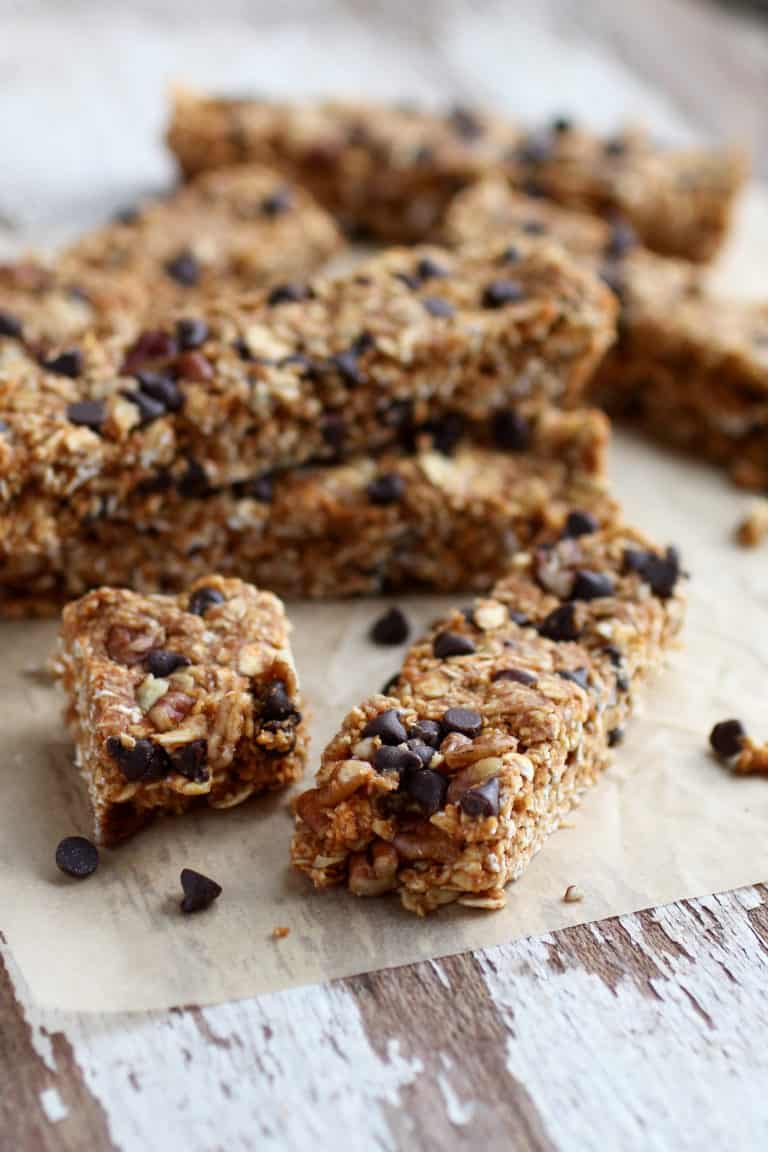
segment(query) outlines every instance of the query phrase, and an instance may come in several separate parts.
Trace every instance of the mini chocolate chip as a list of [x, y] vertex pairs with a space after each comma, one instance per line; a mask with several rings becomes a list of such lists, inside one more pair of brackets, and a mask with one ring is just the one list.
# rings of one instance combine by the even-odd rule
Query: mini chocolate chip
[[113, 214], [111, 218], [113, 223], [129, 226], [134, 224], [140, 219], [140, 214], [136, 206], [117, 209]]
[[510, 668], [505, 669], [501, 669], [493, 673], [491, 677], [491, 682], [504, 681], [511, 681], [519, 683], [523, 685], [534, 687], [538, 685], [538, 679], [536, 675], [524, 669]]
[[568, 514], [562, 534], [562, 538], [573, 538], [578, 537], [596, 532], [599, 528], [599, 524], [596, 518], [591, 514], [587, 512], [579, 510], [573, 510]]
[[85, 837], [77, 836], [70, 836], [61, 840], [56, 850], [55, 861], [58, 868], [68, 875], [81, 880], [91, 875], [96, 871], [99, 861], [99, 853], [95, 845]]
[[192, 614], [204, 616], [209, 608], [224, 601], [225, 597], [218, 589], [204, 586], [197, 589], [192, 595], [188, 603], [187, 611]]
[[459, 803], [462, 810], [466, 815], [476, 818], [485, 818], [499, 815], [499, 777], [493, 777], [480, 785], [466, 791], [462, 796]]
[[89, 428], [93, 431], [99, 431], [106, 417], [106, 411], [102, 402], [94, 400], [84, 400], [71, 403], [67, 409], [67, 419], [75, 425]]
[[425, 817], [430, 817], [442, 809], [444, 805], [448, 786], [448, 780], [438, 772], [427, 768], [408, 772], [401, 778], [401, 785], [409, 797], [416, 802]]
[[747, 734], [741, 721], [737, 719], [727, 719], [714, 725], [710, 733], [709, 741], [712, 748], [718, 756], [728, 759], [737, 756], [741, 751], [747, 738]]
[[142, 425], [146, 425], [166, 415], [166, 410], [161, 401], [155, 399], [140, 389], [136, 392], [124, 392], [124, 397], [136, 405], [140, 413]]
[[542, 220], [534, 219], [530, 219], [523, 222], [521, 226], [524, 233], [530, 235], [544, 235], [547, 231], [547, 226]]
[[365, 383], [367, 378], [365, 373], [361, 369], [358, 362], [358, 353], [350, 348], [331, 357], [329, 363], [335, 367], [344, 382], [350, 385], [359, 385]]
[[163, 409], [167, 411], [177, 411], [183, 406], [184, 395], [174, 380], [165, 374], [151, 371], [138, 371], [136, 377], [140, 386], [140, 392], [162, 405]]
[[405, 492], [405, 480], [397, 473], [383, 473], [370, 482], [367, 488], [367, 496], [372, 504], [383, 506], [395, 503], [401, 500]]
[[176, 327], [176, 331], [179, 347], [183, 350], [193, 350], [203, 345], [209, 337], [209, 329], [207, 324], [203, 319], [189, 318], [178, 320]]
[[205, 763], [207, 751], [207, 743], [205, 739], [196, 739], [189, 743], [176, 748], [170, 753], [171, 768], [190, 781], [198, 783], [202, 783], [209, 779], [210, 772]]
[[9, 337], [19, 339], [22, 337], [22, 325], [19, 319], [10, 312], [0, 310], [0, 337]]
[[671, 597], [682, 573], [679, 554], [674, 547], [668, 547], [663, 557], [653, 552], [637, 549], [626, 549], [624, 553], [624, 570], [637, 572], [650, 587], [652, 592], [662, 600]]
[[604, 143], [603, 150], [606, 155], [615, 157], [623, 155], [627, 149], [627, 142], [625, 138], [617, 136], [607, 139]]
[[463, 634], [450, 631], [444, 631], [436, 635], [433, 644], [433, 653], [436, 658], [441, 659], [474, 653], [476, 649], [476, 645], [470, 637]]
[[398, 683], [401, 674], [397, 672], [388, 678], [388, 680], [383, 685], [380, 691], [382, 695], [386, 696], [390, 695], [392, 691]]
[[374, 758], [374, 766], [377, 771], [384, 773], [396, 773], [401, 776], [406, 770], [421, 770], [422, 762], [418, 754], [406, 747], [400, 746], [383, 745], [377, 749]]
[[622, 727], [617, 727], [610, 730], [607, 735], [608, 747], [614, 747], [622, 743], [624, 736], [624, 731]]
[[473, 740], [481, 732], [483, 724], [482, 716], [474, 710], [461, 707], [451, 707], [442, 716], [442, 729], [444, 733], [456, 732]]
[[204, 467], [196, 460], [192, 458], [187, 461], [187, 467], [185, 471], [177, 480], [176, 487], [179, 493], [186, 498], [203, 498], [209, 494], [210, 488], [207, 474]]
[[573, 130], [573, 120], [569, 117], [560, 115], [554, 118], [552, 122], [552, 131], [557, 135], [567, 134]]
[[269, 472], [245, 482], [242, 486], [242, 496], [266, 504], [271, 504], [274, 497], [274, 483], [273, 478]]
[[270, 292], [267, 298], [267, 302], [268, 306], [273, 307], [286, 303], [290, 303], [299, 302], [309, 298], [311, 294], [309, 288], [304, 284], [293, 282], [287, 282], [275, 286]]
[[284, 720], [294, 711], [294, 703], [288, 692], [284, 681], [279, 679], [272, 682], [267, 690], [262, 711], [262, 715], [265, 720]]
[[568, 601], [551, 611], [539, 626], [539, 633], [544, 637], [556, 641], [570, 641], [578, 638], [580, 631], [576, 624], [575, 611], [575, 606], [572, 602]]
[[165, 270], [170, 277], [180, 284], [186, 286], [193, 286], [198, 283], [201, 273], [201, 267], [195, 255], [189, 249], [181, 252], [165, 264]]
[[186, 868], [181, 871], [180, 881], [183, 892], [183, 898], [180, 905], [182, 913], [187, 914], [194, 913], [208, 908], [222, 893], [222, 888], [217, 882], [194, 870]]
[[399, 607], [393, 606], [377, 619], [372, 626], [369, 635], [374, 644], [384, 646], [401, 644], [407, 640], [410, 630], [409, 624], [406, 616]]
[[517, 452], [523, 452], [529, 448], [531, 441], [531, 428], [527, 419], [521, 414], [513, 410], [501, 410], [494, 413], [491, 424], [491, 430], [494, 442], [500, 448], [506, 451]]
[[455, 308], [453, 304], [441, 297], [423, 297], [422, 302], [423, 306], [428, 313], [434, 317], [439, 318], [451, 318], [455, 313]]
[[605, 646], [602, 650], [608, 657], [614, 667], [618, 667], [621, 666], [624, 660], [624, 654], [617, 646], [610, 644]]
[[394, 278], [402, 282], [408, 288], [413, 291], [417, 290], [421, 285], [421, 281], [416, 275], [406, 272], [394, 272]]
[[407, 746], [419, 759], [422, 768], [428, 767], [435, 755], [435, 748], [424, 742], [419, 739], [408, 738]]
[[384, 745], [396, 745], [406, 743], [407, 734], [397, 709], [392, 708], [386, 710], [371, 718], [364, 728], [362, 734], [363, 738], [378, 736]]
[[132, 748], [125, 747], [118, 737], [109, 737], [106, 743], [106, 749], [126, 779], [132, 782], [146, 778], [160, 778], [168, 773], [169, 767], [168, 755], [162, 747], [145, 738], [138, 739]]
[[49, 360], [43, 362], [44, 369], [51, 373], [75, 379], [81, 375], [83, 366], [82, 355], [78, 349], [70, 349]]
[[627, 221], [618, 220], [612, 225], [610, 236], [605, 249], [605, 256], [611, 259], [617, 259], [622, 257], [637, 244], [637, 236], [631, 225]]
[[482, 293], [482, 307], [489, 309], [494, 309], [502, 307], [508, 304], [518, 302], [525, 297], [525, 290], [522, 284], [518, 281], [506, 279], [497, 279], [487, 284]]
[[269, 217], [275, 217], [285, 213], [292, 207], [292, 196], [289, 188], [281, 188], [264, 198], [261, 202], [261, 210], [263, 214]]
[[630, 681], [628, 677], [625, 673], [618, 673], [616, 680], [616, 686], [617, 690], [623, 693], [629, 692], [630, 688]]
[[614, 592], [614, 583], [611, 577], [604, 573], [587, 569], [579, 569], [575, 574], [570, 597], [575, 600], [589, 601], [600, 598], [612, 596]]
[[427, 719], [422, 719], [415, 722], [408, 731], [408, 738], [409, 742], [414, 741], [423, 743], [433, 748], [437, 748], [441, 740], [442, 733], [440, 724], [435, 721]]
[[516, 153], [517, 159], [524, 164], [536, 166], [549, 160], [552, 154], [552, 145], [550, 139], [542, 134], [530, 134], [518, 147]]
[[484, 126], [476, 113], [466, 107], [456, 105], [449, 113], [447, 118], [449, 123], [457, 135], [467, 141], [474, 141], [484, 134]]
[[509, 608], [508, 614], [511, 621], [519, 626], [527, 626], [530, 624], [529, 617], [524, 613]]
[[145, 660], [145, 669], [154, 676], [163, 678], [168, 676], [181, 667], [186, 667], [190, 665], [190, 660], [180, 653], [163, 649], [154, 649]]
[[446, 269], [435, 261], [427, 256], [419, 260], [416, 267], [416, 274], [422, 281], [433, 278], [441, 278], [447, 275]]
[[501, 255], [501, 262], [511, 264], [518, 263], [520, 259], [520, 249], [512, 244], [504, 249]]
[[582, 667], [573, 670], [558, 670], [557, 675], [561, 678], [567, 680], [576, 684], [585, 690], [588, 690], [588, 672], [586, 668]]

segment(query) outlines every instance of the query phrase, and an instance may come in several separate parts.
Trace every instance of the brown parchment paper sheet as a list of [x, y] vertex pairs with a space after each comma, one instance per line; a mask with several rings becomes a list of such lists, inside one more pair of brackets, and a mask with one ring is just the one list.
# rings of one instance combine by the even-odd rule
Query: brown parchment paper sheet
[[[610, 771], [510, 890], [507, 907], [495, 915], [452, 907], [423, 922], [402, 912], [394, 899], [359, 900], [340, 892], [315, 893], [287, 865], [291, 824], [285, 796], [272, 796], [231, 811], [203, 813], [159, 823], [120, 850], [102, 853], [101, 869], [85, 883], [75, 883], [57, 872], [52, 857], [60, 837], [89, 829], [56, 690], [40, 674], [56, 628], [47, 622], [7, 623], [0, 627], [0, 926], [32, 997], [41, 1004], [66, 1010], [138, 1010], [226, 1000], [445, 955], [766, 879], [767, 779], [735, 779], [707, 754], [707, 735], [714, 720], [738, 714], [756, 734], [768, 737], [765, 703], [768, 680], [768, 550], [742, 551], [731, 543], [732, 529], [751, 498], [729, 486], [722, 474], [617, 434], [612, 457], [612, 475], [629, 517], [661, 540], [679, 544], [692, 576], [685, 646], [647, 696]], [[291, 605], [297, 661], [312, 712], [315, 757], [347, 709], [364, 693], [378, 689], [398, 663], [400, 650], [374, 648], [366, 635], [383, 602]], [[720, 279], [731, 290], [754, 294], [768, 266], [768, 197], [754, 193], [745, 204], [733, 243], [721, 266]], [[220, 881], [225, 893], [207, 913], [183, 919], [178, 911], [179, 871], [189, 865]], [[443, 598], [401, 600], [417, 629], [448, 605]], [[561, 898], [569, 883], [584, 890], [584, 902], [566, 905]], [[291, 929], [286, 939], [271, 939], [275, 925]]]

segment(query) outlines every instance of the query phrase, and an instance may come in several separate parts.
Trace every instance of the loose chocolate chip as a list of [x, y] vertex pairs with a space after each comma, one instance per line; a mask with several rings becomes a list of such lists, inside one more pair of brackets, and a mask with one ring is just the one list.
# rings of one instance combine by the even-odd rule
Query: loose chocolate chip
[[448, 301], [441, 297], [423, 297], [422, 302], [423, 306], [428, 313], [434, 317], [441, 318], [451, 318], [455, 313], [455, 307]]
[[435, 749], [428, 744], [418, 739], [409, 738], [407, 742], [407, 746], [419, 759], [422, 768], [428, 767], [435, 755]]
[[423, 743], [433, 748], [437, 748], [440, 742], [442, 733], [440, 724], [434, 720], [424, 719], [415, 722], [408, 731], [408, 738], [409, 742], [414, 741]]
[[562, 534], [562, 538], [573, 538], [578, 537], [596, 532], [600, 525], [594, 516], [587, 512], [579, 510], [574, 510], [568, 514]]
[[573, 121], [570, 117], [564, 116], [556, 116], [552, 122], [552, 131], [557, 135], [567, 134], [573, 130]]
[[381, 694], [385, 696], [389, 695], [398, 683], [400, 676], [399, 671], [390, 676], [388, 679], [382, 686], [381, 690]]
[[727, 719], [714, 725], [710, 733], [709, 740], [711, 747], [718, 756], [727, 759], [737, 756], [741, 751], [747, 736], [744, 726], [738, 719]]
[[267, 298], [267, 302], [268, 306], [273, 307], [286, 303], [290, 303], [299, 302], [309, 298], [310, 294], [308, 287], [304, 284], [293, 282], [290, 282], [276, 285], [270, 292]]
[[476, 818], [485, 818], [499, 815], [499, 782], [498, 777], [493, 777], [483, 784], [468, 790], [463, 794], [459, 802], [462, 810], [466, 815]]
[[482, 716], [474, 710], [461, 707], [452, 707], [445, 712], [442, 718], [442, 728], [444, 733], [456, 732], [473, 740], [482, 730], [483, 723]]
[[501, 669], [493, 673], [491, 677], [491, 682], [504, 681], [511, 681], [519, 683], [523, 685], [534, 687], [538, 685], [538, 679], [536, 675], [524, 669], [509, 668], [507, 669]]
[[186, 286], [193, 286], [197, 284], [200, 278], [201, 270], [199, 262], [191, 251], [186, 250], [181, 252], [165, 264], [165, 270], [170, 277], [180, 284]]
[[416, 267], [416, 273], [421, 281], [433, 278], [441, 278], [447, 275], [446, 269], [435, 261], [427, 256], [419, 260]]
[[375, 621], [370, 630], [370, 639], [377, 645], [385, 646], [401, 644], [407, 640], [410, 630], [408, 621], [403, 611], [394, 605]]
[[8, 337], [20, 339], [22, 335], [22, 325], [19, 319], [11, 313], [6, 311], [0, 311], [0, 337]]
[[530, 235], [544, 235], [547, 231], [547, 226], [543, 221], [536, 219], [530, 219], [523, 222], [521, 226], [524, 233]]
[[522, 284], [518, 281], [507, 279], [497, 279], [487, 284], [482, 293], [482, 307], [489, 309], [494, 309], [502, 307], [508, 304], [518, 302], [525, 297], [525, 290]]
[[44, 361], [43, 366], [46, 371], [70, 378], [76, 378], [81, 375], [83, 366], [81, 352], [77, 349], [70, 349], [49, 360]]
[[203, 498], [210, 493], [210, 488], [207, 474], [204, 467], [195, 459], [188, 459], [186, 471], [177, 480], [176, 486], [179, 493], [186, 498]]
[[125, 747], [118, 737], [109, 737], [106, 744], [107, 751], [127, 780], [133, 782], [149, 776], [155, 778], [166, 775], [169, 768], [169, 763], [167, 755], [162, 747], [145, 738], [138, 739], [132, 748]]
[[610, 236], [605, 249], [605, 255], [611, 259], [618, 259], [622, 257], [637, 244], [637, 236], [630, 224], [624, 221], [618, 220], [612, 225]]
[[621, 727], [617, 727], [610, 730], [607, 735], [608, 746], [613, 747], [617, 746], [624, 740], [624, 731]]
[[663, 557], [653, 552], [637, 549], [626, 549], [624, 553], [624, 570], [637, 572], [650, 587], [652, 592], [661, 599], [668, 599], [674, 592], [677, 583], [682, 573], [679, 552], [673, 547], [668, 547]]
[[355, 386], [365, 383], [367, 378], [365, 373], [361, 369], [358, 362], [358, 353], [350, 348], [331, 357], [329, 363], [334, 366], [345, 383]]
[[84, 400], [71, 403], [67, 409], [67, 418], [72, 424], [89, 428], [93, 431], [98, 431], [104, 422], [106, 415], [105, 407], [100, 401], [92, 400]]
[[78, 879], [86, 878], [96, 871], [99, 861], [99, 854], [95, 845], [89, 839], [79, 836], [70, 836], [61, 840], [56, 850], [55, 859], [58, 868], [68, 875]]
[[222, 893], [222, 888], [217, 882], [194, 870], [186, 868], [181, 871], [180, 881], [184, 896], [180, 905], [182, 913], [187, 914], [194, 913], [208, 908]]
[[412, 800], [416, 802], [425, 817], [430, 817], [442, 809], [444, 805], [448, 786], [448, 780], [438, 772], [428, 768], [409, 772], [402, 777], [401, 783], [404, 790]]
[[183, 350], [193, 350], [203, 345], [209, 337], [209, 327], [203, 319], [188, 318], [177, 321], [176, 331], [179, 347]]
[[139, 383], [141, 393], [160, 404], [165, 411], [177, 411], [183, 406], [184, 398], [182, 391], [171, 377], [161, 373], [146, 370], [137, 372], [136, 377]]
[[263, 214], [269, 217], [275, 217], [285, 213], [292, 207], [292, 196], [289, 188], [281, 188], [263, 199], [261, 203], [261, 210]]
[[408, 770], [415, 771], [422, 769], [422, 763], [420, 757], [413, 751], [406, 747], [398, 746], [383, 745], [377, 749], [374, 758], [374, 766], [377, 771], [384, 773], [395, 773], [401, 775]]
[[204, 616], [209, 608], [224, 601], [224, 596], [218, 589], [204, 586], [196, 590], [190, 598], [187, 609], [189, 613], [201, 616]]
[[586, 569], [576, 571], [570, 597], [575, 600], [589, 601], [600, 598], [612, 596], [614, 592], [614, 583], [611, 577], [604, 573]]
[[576, 623], [575, 612], [575, 605], [571, 602], [565, 602], [549, 613], [539, 626], [539, 633], [546, 638], [556, 641], [569, 641], [577, 639], [580, 633]]
[[433, 653], [436, 658], [441, 659], [474, 653], [476, 649], [475, 643], [470, 637], [463, 634], [450, 631], [443, 631], [436, 636], [433, 643]]
[[363, 738], [378, 736], [384, 744], [392, 746], [405, 743], [407, 738], [407, 734], [397, 709], [392, 708], [386, 710], [371, 718], [364, 728], [362, 734]]
[[456, 106], [448, 113], [448, 120], [455, 133], [464, 140], [469, 141], [476, 140], [484, 134], [484, 126], [475, 112], [463, 106]]
[[367, 488], [367, 496], [372, 504], [382, 506], [392, 504], [401, 500], [405, 492], [405, 483], [402, 477], [396, 473], [383, 473], [370, 482]]
[[517, 452], [523, 452], [529, 448], [531, 441], [531, 428], [527, 419], [521, 414], [512, 410], [501, 410], [494, 413], [492, 418], [491, 429], [494, 442], [500, 448], [506, 451]]
[[198, 739], [174, 749], [170, 756], [172, 769], [190, 781], [198, 783], [202, 783], [208, 780], [210, 774], [205, 762], [207, 751], [207, 742], [203, 739]]
[[561, 678], [575, 683], [582, 688], [588, 690], [588, 672], [586, 668], [582, 667], [574, 670], [561, 670], [556, 673]]
[[285, 682], [281, 680], [275, 680], [268, 687], [263, 706], [262, 715], [265, 720], [285, 720], [294, 710], [294, 703], [287, 690]]
[[190, 660], [180, 653], [164, 649], [154, 649], [145, 660], [145, 669], [154, 676], [163, 678], [170, 675], [179, 668], [189, 666]]

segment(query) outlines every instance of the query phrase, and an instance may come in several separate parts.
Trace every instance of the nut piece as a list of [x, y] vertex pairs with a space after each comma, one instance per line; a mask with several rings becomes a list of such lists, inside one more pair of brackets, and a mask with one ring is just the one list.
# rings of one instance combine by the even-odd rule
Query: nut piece
[[114, 661], [130, 667], [142, 662], [153, 648], [157, 646], [158, 640], [157, 636], [145, 631], [139, 631], [120, 625], [116, 625], [111, 628], [107, 637], [106, 646], [109, 657]]
[[[147, 716], [160, 732], [168, 732], [180, 724], [195, 704], [194, 698], [181, 691], [170, 689], [161, 696]], [[169, 683], [165, 681], [166, 687]]]
[[298, 797], [295, 804], [295, 810], [298, 815], [313, 831], [320, 833], [326, 828], [329, 819], [327, 811], [349, 797], [375, 775], [373, 768], [366, 761], [350, 759], [338, 763], [335, 767], [328, 783], [321, 787], [309, 790]]
[[370, 852], [370, 862], [365, 852], [352, 853], [349, 864], [349, 879], [348, 884], [350, 891], [357, 895], [378, 895], [391, 890], [396, 886], [396, 877], [399, 860], [397, 852], [393, 845], [382, 841], [374, 842]]
[[768, 500], [763, 498], [753, 502], [749, 507], [746, 515], [737, 526], [735, 534], [737, 542], [743, 547], [752, 548], [760, 545], [768, 533]]
[[497, 757], [487, 757], [471, 764], [451, 779], [446, 798], [447, 803], [457, 803], [468, 789], [472, 788], [484, 783], [500, 773], [503, 767], [503, 761]]
[[506, 608], [500, 601], [492, 600], [479, 600], [473, 608], [472, 620], [476, 627], [484, 631], [490, 631], [500, 627], [507, 621], [508, 617]]
[[153, 676], [150, 672], [139, 685], [136, 692], [136, 700], [143, 712], [148, 712], [169, 689], [170, 685], [169, 680]]
[[455, 860], [459, 853], [458, 845], [448, 836], [432, 824], [427, 822], [399, 831], [395, 836], [392, 843], [401, 857], [409, 861], [430, 860], [447, 863]]

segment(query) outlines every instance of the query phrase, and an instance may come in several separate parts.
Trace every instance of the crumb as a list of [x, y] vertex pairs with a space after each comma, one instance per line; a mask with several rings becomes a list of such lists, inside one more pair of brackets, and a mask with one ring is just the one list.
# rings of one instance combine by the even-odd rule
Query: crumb
[[738, 524], [735, 531], [735, 538], [738, 544], [746, 548], [753, 548], [760, 545], [768, 533], [768, 500], [763, 498], [753, 502], [749, 507], [746, 515]]
[[584, 897], [583, 891], [577, 886], [572, 884], [568, 886], [563, 896], [563, 902], [570, 903], [581, 902]]
[[290, 928], [286, 926], [274, 926], [271, 935], [273, 939], [278, 940], [286, 938], [290, 933]]
[[742, 775], [763, 774], [768, 775], [768, 743], [759, 744], [746, 737], [744, 740], [742, 749], [732, 767], [734, 774]]
[[574, 829], [576, 826], [575, 822], [564, 820], [560, 822], [559, 827], [561, 829]]

